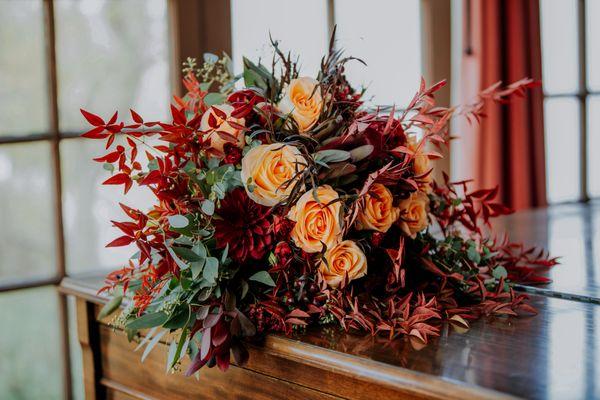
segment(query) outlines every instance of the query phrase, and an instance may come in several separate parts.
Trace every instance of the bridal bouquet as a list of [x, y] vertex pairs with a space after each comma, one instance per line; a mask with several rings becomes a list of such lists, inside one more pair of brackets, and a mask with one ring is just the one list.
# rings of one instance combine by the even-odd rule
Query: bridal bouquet
[[505, 87], [497, 84], [481, 93], [470, 105], [450, 108], [436, 107], [434, 95], [444, 82], [426, 88], [425, 81], [405, 109], [365, 107], [361, 92], [353, 88], [344, 76], [345, 63], [357, 61], [335, 49], [332, 42], [329, 53], [322, 61], [318, 77], [301, 76], [294, 60], [274, 43], [275, 57], [269, 68], [244, 58], [244, 73], [234, 77], [228, 58], [206, 55], [202, 65], [190, 58], [184, 67], [186, 94], [171, 105], [172, 122], [148, 122], [131, 110], [132, 123], [117, 122], [117, 112], [107, 121], [82, 109], [83, 116], [94, 127], [82, 136], [106, 141], [107, 154], [94, 159], [112, 173], [105, 185], [122, 185], [126, 193], [134, 184], [150, 189], [157, 199], [151, 210], [140, 210], [120, 204], [128, 220], [111, 222], [122, 234], [107, 247], [135, 245], [138, 250], [125, 267], [108, 275], [103, 291], [111, 291], [114, 296], [101, 312], [103, 318], [127, 300], [121, 314], [112, 321], [132, 337], [146, 329], [142, 344], [148, 353], [159, 340], [171, 341], [167, 369], [177, 368], [184, 357], [190, 357], [188, 376], [206, 365], [226, 370], [232, 357], [240, 365], [249, 358], [243, 342], [270, 332], [289, 334], [309, 326], [332, 324], [345, 329], [385, 335], [392, 339], [405, 335], [425, 343], [438, 334], [443, 321], [467, 328], [470, 320], [486, 316], [510, 316], [534, 312], [525, 295], [513, 292], [514, 282], [545, 282], [539, 273], [557, 263], [545, 254], [486, 234], [490, 218], [510, 212], [495, 201], [496, 189], [470, 191], [469, 182], [433, 181], [432, 161], [441, 155], [435, 150], [449, 142], [449, 118], [456, 115], [475, 121], [482, 117], [485, 101], [505, 101], [536, 84], [528, 78]]

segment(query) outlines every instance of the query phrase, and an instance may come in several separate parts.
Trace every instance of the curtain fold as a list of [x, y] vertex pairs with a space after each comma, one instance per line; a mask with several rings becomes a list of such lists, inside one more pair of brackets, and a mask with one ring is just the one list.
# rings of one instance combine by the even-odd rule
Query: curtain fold
[[[458, 128], [459, 141], [453, 147], [453, 176], [460, 179], [474, 177], [476, 188], [500, 186], [500, 200], [517, 210], [546, 205], [545, 168], [543, 114], [543, 96], [541, 88], [534, 88], [522, 99], [515, 99], [509, 105], [488, 104], [485, 109], [486, 116], [480, 125], [469, 125], [465, 122], [460, 122]], [[483, 89], [498, 81], [509, 83], [528, 76], [541, 81], [541, 50], [538, 0], [463, 0], [463, 43], [460, 97], [461, 102], [469, 102]]]

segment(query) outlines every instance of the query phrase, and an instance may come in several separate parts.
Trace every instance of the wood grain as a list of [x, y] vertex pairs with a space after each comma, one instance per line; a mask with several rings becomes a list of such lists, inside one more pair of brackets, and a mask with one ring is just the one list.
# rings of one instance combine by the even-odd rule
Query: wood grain
[[[128, 388], [130, 394], [138, 393], [139, 398], [166, 398], [175, 400], [192, 398], [203, 399], [229, 398], [242, 399], [328, 399], [337, 398], [303, 386], [276, 379], [250, 370], [233, 366], [225, 374], [215, 368], [202, 369], [198, 379], [185, 377], [182, 373], [169, 374], [165, 373], [167, 346], [161, 343], [150, 354], [142, 364], [139, 359], [140, 354], [132, 352], [137, 344], [128, 342], [123, 332], [114, 331], [107, 327], [101, 326], [102, 363], [104, 374], [102, 382], [106, 385], [108, 382]], [[185, 362], [182, 367], [187, 367]]]
[[78, 298], [76, 302], [77, 325], [78, 337], [82, 349], [84, 376], [84, 388], [85, 398], [89, 400], [95, 400], [104, 398], [106, 394], [104, 389], [97, 384], [101, 375], [99, 359], [100, 355], [99, 338], [99, 326], [96, 320], [96, 308], [95, 304], [85, 301], [84, 299]]

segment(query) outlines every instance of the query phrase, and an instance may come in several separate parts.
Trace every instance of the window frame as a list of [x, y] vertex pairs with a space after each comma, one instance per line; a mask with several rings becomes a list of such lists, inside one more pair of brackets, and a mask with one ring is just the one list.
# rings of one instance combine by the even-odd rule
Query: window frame
[[[52, 286], [56, 288], [67, 274], [66, 267], [66, 247], [63, 220], [61, 159], [60, 144], [63, 140], [69, 140], [79, 138], [82, 132], [61, 131], [59, 123], [57, 67], [56, 58], [56, 40], [54, 0], [40, 0], [42, 5], [45, 52], [44, 58], [46, 77], [46, 95], [48, 111], [48, 130], [44, 132], [34, 132], [24, 135], [14, 135], [0, 136], [0, 147], [5, 145], [44, 142], [50, 144], [51, 158], [51, 180], [54, 221], [55, 249], [55, 270], [47, 277], [30, 277], [11, 280], [0, 280], [0, 293]], [[189, 54], [198, 54], [219, 49], [229, 52], [231, 48], [230, 9], [229, 1], [217, 2], [202, 0], [191, 2], [180, 0], [165, 0], [167, 4], [167, 15], [169, 35], [171, 82], [171, 91], [180, 93], [184, 90], [181, 81], [181, 64]], [[73, 398], [73, 390], [71, 369], [67, 296], [58, 292], [58, 314], [61, 345], [60, 351], [62, 360], [62, 382], [64, 398], [69, 399]]]
[[[588, 89], [587, 62], [587, 27], [586, 14], [587, 0], [577, 0], [577, 20], [578, 72], [579, 76], [578, 83], [578, 88], [576, 92], [553, 93], [547, 93], [544, 89], [543, 100], [549, 99], [564, 98], [576, 99], [579, 107], [579, 132], [580, 136], [579, 147], [580, 156], [579, 161], [579, 187], [580, 189], [579, 198], [572, 200], [566, 200], [555, 202], [551, 202], [547, 199], [549, 204], [557, 204], [577, 202], [588, 202], [591, 198], [589, 191], [589, 165], [588, 160], [589, 140], [588, 117], [587, 106], [588, 98], [592, 96], [600, 95], [600, 91], [592, 91]], [[548, 136], [544, 135], [546, 141]]]

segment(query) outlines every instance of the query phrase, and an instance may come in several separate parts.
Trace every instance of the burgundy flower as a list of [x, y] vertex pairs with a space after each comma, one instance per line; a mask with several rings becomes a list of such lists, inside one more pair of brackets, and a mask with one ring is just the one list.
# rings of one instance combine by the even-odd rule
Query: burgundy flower
[[371, 240], [372, 244], [376, 247], [379, 247], [381, 244], [385, 236], [385, 233], [379, 232], [374, 232], [371, 238]]
[[225, 156], [224, 158], [224, 162], [228, 164], [234, 164], [234, 165], [239, 163], [242, 157], [242, 151], [240, 148], [235, 145], [231, 143], [225, 143], [224, 148], [224, 152]]
[[269, 208], [260, 205], [250, 200], [244, 189], [238, 188], [231, 192], [221, 202], [221, 206], [217, 212], [222, 219], [215, 219], [215, 236], [218, 248], [223, 248], [229, 243], [229, 255], [234, 261], [243, 262], [250, 259], [261, 260], [269, 250], [273, 242], [272, 221]]
[[289, 239], [289, 236], [294, 226], [295, 222], [290, 220], [284, 216], [276, 215], [275, 214], [273, 224], [273, 231], [277, 238], [281, 240], [282, 239]]
[[291, 258], [292, 256], [292, 250], [288, 243], [283, 241], [278, 243], [277, 244], [275, 248], [274, 253], [277, 258], [277, 264], [281, 266], [283, 266], [287, 264]]

